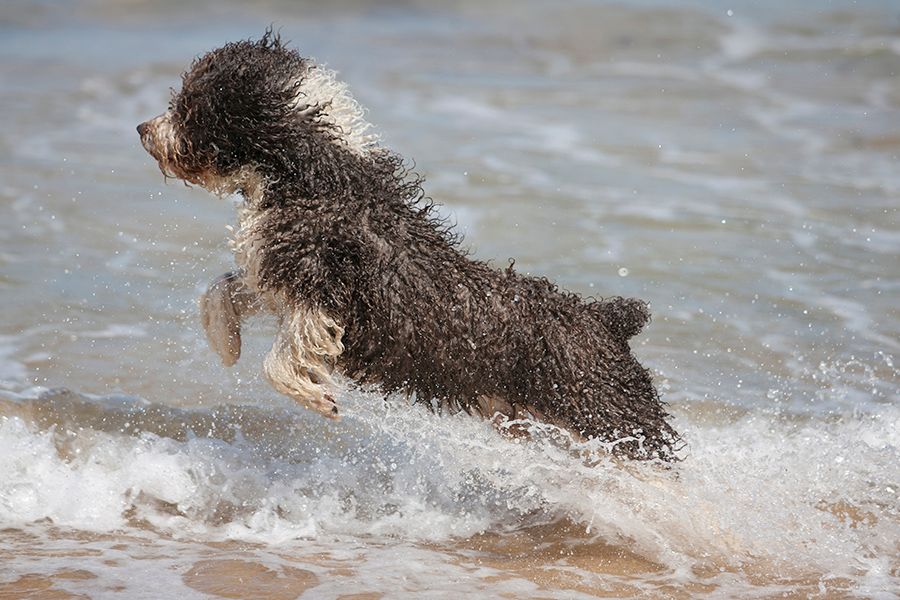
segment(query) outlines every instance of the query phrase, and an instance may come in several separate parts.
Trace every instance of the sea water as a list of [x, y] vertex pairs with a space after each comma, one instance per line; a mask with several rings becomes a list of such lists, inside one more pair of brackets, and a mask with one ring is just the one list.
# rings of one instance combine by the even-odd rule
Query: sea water
[[[421, 598], [754, 597], [895, 598], [900, 587], [900, 210], [900, 9], [892, 3], [549, 2], [321, 4], [119, 2], [81, 0], [71, 3], [13, 1], [0, 6], [0, 206], [0, 597], [51, 598]], [[652, 372], [686, 445], [677, 465], [615, 461], [549, 427], [534, 425], [530, 439], [501, 435], [486, 422], [463, 415], [440, 415], [347, 384], [339, 399], [344, 419], [328, 422], [275, 394], [259, 375], [275, 326], [264, 317], [246, 324], [244, 357], [230, 370], [206, 347], [195, 302], [209, 280], [234, 266], [226, 242], [236, 203], [162, 178], [133, 131], [136, 124], [161, 112], [192, 58], [229, 40], [258, 36], [272, 22], [299, 51], [341, 71], [389, 147], [412, 159], [474, 256], [542, 276], [587, 296], [631, 295], [650, 301], [654, 320], [632, 345]]]

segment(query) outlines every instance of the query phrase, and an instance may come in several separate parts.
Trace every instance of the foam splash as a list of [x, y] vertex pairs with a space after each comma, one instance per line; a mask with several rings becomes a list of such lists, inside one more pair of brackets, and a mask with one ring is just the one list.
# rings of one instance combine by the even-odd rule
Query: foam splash
[[615, 464], [587, 448], [565, 448], [552, 433], [528, 441], [502, 437], [485, 422], [464, 416], [439, 417], [421, 409], [383, 402], [363, 392], [348, 394], [342, 423], [330, 424], [302, 412], [271, 408], [223, 407], [211, 410], [184, 410], [121, 396], [96, 397], [58, 391], [6, 396], [0, 407], [0, 511], [0, 522], [10, 527], [49, 518], [55, 524], [93, 531], [113, 531], [137, 525], [177, 537], [278, 543], [327, 535], [382, 536], [431, 542], [471, 536], [483, 531], [506, 531], [566, 519], [582, 525], [588, 535], [619, 545], [683, 573], [718, 565], [736, 569], [761, 561], [800, 573], [816, 572], [859, 579], [860, 574], [877, 581], [894, 579], [896, 540], [900, 535], [897, 483], [900, 479], [900, 411], [893, 406], [876, 415], [835, 417], [827, 421], [750, 414], [712, 427], [679, 427], [692, 432], [688, 459], [670, 469], [651, 464]]

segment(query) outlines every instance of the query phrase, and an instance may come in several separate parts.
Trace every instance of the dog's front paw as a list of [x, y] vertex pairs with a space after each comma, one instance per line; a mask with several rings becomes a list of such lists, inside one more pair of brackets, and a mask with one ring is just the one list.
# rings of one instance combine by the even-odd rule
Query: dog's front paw
[[268, 358], [264, 365], [264, 372], [272, 385], [279, 392], [291, 398], [306, 409], [311, 410], [327, 418], [334, 420], [340, 420], [340, 413], [336, 402], [333, 397], [317, 384], [311, 382], [306, 375], [298, 375], [293, 369], [287, 377], [286, 372], [280, 369], [276, 361]]
[[326, 394], [324, 397], [325, 402], [323, 406], [324, 411], [322, 413], [325, 417], [335, 420], [340, 420], [340, 415], [339, 410], [334, 399], [330, 395]]
[[326, 418], [338, 421], [341, 416], [336, 402], [330, 394], [307, 394], [303, 396], [292, 396], [293, 399], [308, 409], [318, 413]]
[[280, 378], [270, 369], [271, 365], [264, 365], [264, 371], [270, 382], [275, 389], [293, 400], [302, 407], [318, 413], [327, 419], [341, 421], [341, 414], [337, 406], [335, 399], [320, 386], [312, 383], [303, 376], [292, 379], [286, 379]]
[[240, 356], [241, 350], [241, 325], [240, 314], [235, 304], [235, 288], [239, 275], [235, 273], [227, 273], [214, 280], [199, 300], [201, 320], [209, 345], [220, 357], [225, 366], [231, 366], [236, 363]]

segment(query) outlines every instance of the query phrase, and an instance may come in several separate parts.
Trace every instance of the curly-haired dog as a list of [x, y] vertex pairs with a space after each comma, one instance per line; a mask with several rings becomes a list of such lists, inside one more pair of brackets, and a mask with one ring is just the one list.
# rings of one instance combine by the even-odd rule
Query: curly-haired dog
[[633, 299], [586, 300], [547, 281], [467, 258], [454, 234], [423, 196], [420, 178], [405, 167], [402, 158], [380, 146], [364, 120], [362, 108], [330, 71], [287, 48], [269, 31], [259, 40], [230, 43], [197, 59], [183, 77], [182, 90], [174, 94], [167, 112], [138, 126], [143, 145], [158, 162], [163, 173], [199, 185], [217, 194], [240, 193], [244, 199], [233, 244], [239, 269], [216, 280], [201, 300], [203, 323], [211, 345], [227, 366], [239, 359], [241, 318], [262, 309], [279, 318], [278, 334], [263, 371], [275, 389], [327, 417], [338, 417], [332, 374], [337, 370], [362, 384], [377, 384], [385, 393], [403, 391], [430, 405], [457, 407], [484, 415], [528, 416], [561, 426], [581, 436], [614, 442], [612, 452], [631, 457], [672, 459], [677, 438], [648, 373], [635, 359], [627, 342], [650, 319], [645, 302]]

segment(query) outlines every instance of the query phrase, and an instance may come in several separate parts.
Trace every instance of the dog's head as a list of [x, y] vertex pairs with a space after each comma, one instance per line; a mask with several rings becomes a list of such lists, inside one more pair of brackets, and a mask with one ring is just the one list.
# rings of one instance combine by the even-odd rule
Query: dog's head
[[276, 180], [292, 173], [311, 178], [316, 177], [316, 157], [347, 153], [363, 156], [378, 144], [376, 136], [368, 132], [369, 126], [363, 118], [363, 110], [332, 71], [317, 65], [283, 45], [278, 35], [268, 30], [260, 40], [229, 43], [196, 59], [183, 78], [181, 91], [174, 92], [166, 113], [138, 125], [137, 129], [144, 147], [158, 162], [162, 172], [217, 192], [236, 191], [249, 173], [267, 180]]

